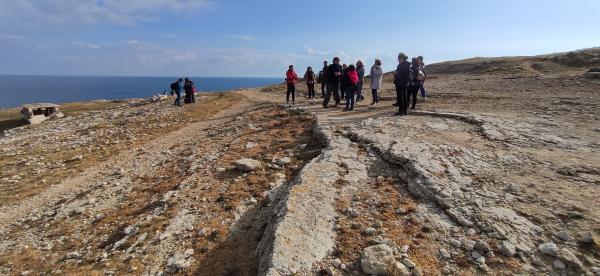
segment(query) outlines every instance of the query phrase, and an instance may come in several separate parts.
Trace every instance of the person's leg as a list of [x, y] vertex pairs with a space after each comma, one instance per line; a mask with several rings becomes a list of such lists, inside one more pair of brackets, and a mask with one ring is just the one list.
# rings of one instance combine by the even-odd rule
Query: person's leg
[[292, 103], [295, 103], [295, 85], [293, 84], [291, 85], [292, 97]]
[[401, 93], [400, 95], [401, 89], [397, 87], [396, 88], [396, 101], [394, 105], [396, 106], [400, 106], [401, 98]]
[[374, 105], [376, 102], [376, 91], [377, 91], [376, 89], [372, 89], [372, 101], [371, 105]]
[[325, 82], [322, 81], [321, 86], [322, 98], [325, 98], [326, 85]]
[[350, 93], [348, 91], [343, 95], [346, 97], [345, 100], [345, 107], [344, 111], [345, 111], [349, 110], [350, 104], [350, 99], [347, 97], [350, 97]]
[[417, 98], [418, 93], [419, 89], [419, 86], [414, 86], [416, 87], [413, 87], [411, 92], [412, 102], [412, 107], [410, 108], [414, 109], [416, 108]]
[[426, 93], [426, 91], [424, 87], [424, 83], [422, 81], [419, 86], [420, 94], [421, 92], [421, 97], [425, 99], [427, 98]]
[[357, 96], [356, 97], [357, 101], [362, 101], [364, 98], [362, 94], [362, 91], [363, 85], [361, 82], [358, 86], [357, 93], [356, 91]]
[[408, 91], [408, 87], [406, 87], [403, 89], [404, 99], [404, 105], [403, 110], [404, 108], [404, 114], [406, 115], [408, 114], [409, 102]]
[[315, 84], [313, 83], [311, 84], [310, 85], [310, 93], [309, 98], [315, 99], [314, 98], [316, 97], [315, 92]]
[[[350, 110], [353, 110], [355, 102], [355, 92], [357, 89], [357, 88], [353, 86], [348, 90], [349, 96], [349, 98], [351, 102], [350, 106]], [[357, 95], [357, 99], [358, 101], [358, 97]]]
[[287, 84], [287, 88], [286, 99], [286, 103], [289, 103], [289, 99], [291, 91], [291, 85], [289, 84]]
[[326, 87], [326, 94], [324, 95], [323, 106], [323, 107], [327, 108], [331, 97], [333, 92], [333, 85], [329, 84], [327, 84]]
[[407, 90], [407, 97], [406, 95], [407, 101], [407, 109], [410, 106], [411, 98], [413, 87], [414, 86], [410, 85], [409, 86]]
[[334, 84], [332, 85], [334, 100], [335, 98], [335, 106], [338, 106], [341, 100], [340, 99], [340, 85], [338, 82], [338, 84]]

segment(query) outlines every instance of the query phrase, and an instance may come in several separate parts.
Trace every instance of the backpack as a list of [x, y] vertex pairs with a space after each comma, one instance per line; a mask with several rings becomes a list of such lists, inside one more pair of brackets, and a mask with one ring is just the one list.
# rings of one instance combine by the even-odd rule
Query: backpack
[[176, 90], [180, 87], [179, 86], [178, 82], [175, 82], [171, 84], [170, 87], [171, 90]]
[[420, 81], [424, 81], [426, 79], [426, 75], [424, 71], [420, 69], [419, 69], [417, 73], [416, 79]]
[[356, 85], [360, 82], [359, 81], [358, 75], [356, 71], [348, 71], [347, 73], [351, 83], [353, 84], [351, 85]]

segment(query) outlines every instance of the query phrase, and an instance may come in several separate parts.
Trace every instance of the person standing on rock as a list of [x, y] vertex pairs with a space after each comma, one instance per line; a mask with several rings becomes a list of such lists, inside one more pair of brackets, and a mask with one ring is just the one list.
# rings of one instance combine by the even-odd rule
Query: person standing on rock
[[403, 116], [408, 114], [408, 106], [407, 91], [409, 83], [410, 77], [410, 70], [411, 64], [407, 61], [408, 57], [403, 53], [398, 54], [398, 65], [394, 77], [394, 82], [396, 90], [397, 98], [396, 102], [398, 107], [398, 111], [395, 115]]
[[362, 94], [362, 90], [364, 82], [365, 72], [364, 63], [360, 60], [358, 60], [356, 64], [356, 69], [358, 76], [359, 80], [358, 85], [356, 92], [356, 101], [359, 102], [363, 100], [364, 100], [364, 96]]
[[293, 65], [290, 65], [288, 70], [286, 73], [287, 90], [286, 99], [286, 103], [289, 104], [290, 93], [292, 97], [292, 104], [296, 103], [295, 102], [295, 87], [297, 80], [297, 75], [293, 69]]
[[349, 65], [342, 78], [342, 83], [346, 90], [345, 92], [346, 100], [346, 105], [344, 111], [352, 111], [355, 103], [354, 97], [359, 85], [359, 77], [356, 69], [354, 65]]
[[325, 98], [326, 84], [326, 74], [328, 66], [328, 62], [326, 61], [324, 61], [324, 66], [321, 72], [320, 78], [321, 80], [321, 86], [322, 98]]
[[312, 67], [308, 66], [307, 70], [304, 75], [304, 78], [306, 82], [308, 91], [308, 98], [311, 99], [315, 98], [315, 74], [313, 71]]
[[181, 92], [183, 88], [183, 79], [179, 78], [177, 82], [175, 84], [173, 88], [174, 88], [174, 93], [176, 94], [176, 98], [174, 104], [174, 105], [179, 106], [181, 106]]
[[422, 71], [420, 65], [418, 58], [413, 58], [410, 70], [410, 77], [407, 96], [407, 106], [409, 106], [412, 99], [412, 104], [411, 109], [416, 109], [417, 95], [419, 91], [419, 87], [421, 86], [421, 80], [425, 77]]
[[383, 73], [382, 65], [381, 60], [377, 59], [376, 59], [374, 64], [372, 67], [370, 72], [371, 80], [372, 97], [373, 99], [371, 105], [377, 105], [379, 102], [378, 91], [380, 88], [382, 83]]
[[333, 95], [335, 102], [336, 107], [339, 105], [340, 101], [339, 88], [340, 90], [340, 82], [342, 74], [342, 68], [339, 63], [340, 61], [339, 57], [335, 57], [333, 60], [333, 64], [329, 65], [326, 70], [325, 76], [326, 84], [326, 92], [325, 97], [323, 103], [323, 108], [328, 108], [328, 104], [331, 97]]
[[419, 60], [420, 64], [421, 70], [425, 75], [425, 79], [422, 80], [420, 85], [419, 88], [421, 96], [425, 102], [426, 100], [427, 102], [427, 97], [425, 87], [424, 89], [424, 85], [426, 78], [426, 74], [427, 76], [425, 69], [424, 57], [422, 56], [420, 56], [416, 58]]

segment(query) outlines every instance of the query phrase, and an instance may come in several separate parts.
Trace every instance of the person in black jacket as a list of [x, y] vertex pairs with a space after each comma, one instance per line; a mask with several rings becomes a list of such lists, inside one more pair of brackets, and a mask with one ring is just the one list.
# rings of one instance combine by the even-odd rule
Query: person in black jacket
[[339, 94], [341, 75], [342, 77], [342, 68], [339, 63], [340, 61], [339, 57], [335, 57], [333, 60], [333, 64], [329, 65], [325, 71], [326, 91], [325, 97], [323, 103], [323, 108], [328, 108], [328, 104], [331, 97], [333, 95], [335, 102], [336, 108], [340, 102], [340, 94]]
[[321, 80], [321, 86], [322, 98], [325, 98], [326, 80], [326, 73], [328, 66], [328, 62], [326, 61], [324, 61], [324, 66], [321, 72], [322, 72], [322, 75], [320, 76]]
[[398, 65], [394, 77], [394, 82], [396, 90], [397, 97], [396, 101], [399, 109], [397, 115], [402, 116], [407, 115], [408, 104], [407, 91], [410, 79], [410, 68], [411, 64], [407, 61], [408, 57], [404, 53], [400, 53], [398, 57], [399, 64]]
[[[345, 98], [346, 87], [344, 82], [340, 82], [340, 88], [341, 100], [344, 100], [345, 102], [346, 96]], [[348, 68], [347, 64], [343, 64], [342, 67], [342, 75], [343, 77], [346, 73]]]
[[419, 72], [421, 68], [419, 59], [413, 57], [412, 62], [410, 69], [410, 80], [408, 88], [407, 97], [407, 106], [411, 104], [412, 99], [412, 104], [411, 109], [415, 109], [417, 101], [417, 96], [419, 89], [422, 85], [422, 81], [419, 78]]

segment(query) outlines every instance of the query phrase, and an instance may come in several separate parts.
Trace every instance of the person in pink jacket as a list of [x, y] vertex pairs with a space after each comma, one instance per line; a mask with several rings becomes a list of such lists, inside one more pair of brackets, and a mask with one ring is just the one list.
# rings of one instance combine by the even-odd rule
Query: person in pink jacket
[[295, 102], [295, 83], [296, 85], [298, 79], [297, 75], [294, 71], [293, 69], [293, 65], [290, 65], [288, 70], [286, 73], [287, 92], [286, 99], [286, 103], [290, 104], [289, 103], [290, 93], [292, 97], [292, 104], [296, 103]]

